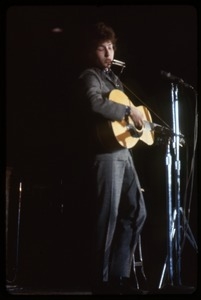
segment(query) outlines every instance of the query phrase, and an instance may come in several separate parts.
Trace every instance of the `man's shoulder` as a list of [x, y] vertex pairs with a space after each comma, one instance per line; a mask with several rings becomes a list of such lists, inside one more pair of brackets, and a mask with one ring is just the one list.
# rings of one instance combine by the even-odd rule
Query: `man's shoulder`
[[92, 67], [91, 68], [87, 68], [81, 72], [80, 77], [82, 77], [88, 75], [92, 75], [92, 74], [97, 76], [101, 76], [102, 72], [102, 70], [98, 68]]

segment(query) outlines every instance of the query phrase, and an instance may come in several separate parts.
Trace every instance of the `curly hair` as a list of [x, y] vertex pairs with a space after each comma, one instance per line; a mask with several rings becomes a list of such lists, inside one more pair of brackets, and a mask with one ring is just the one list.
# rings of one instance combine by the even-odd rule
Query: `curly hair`
[[99, 22], [94, 25], [93, 25], [91, 29], [88, 33], [89, 46], [91, 47], [95, 47], [100, 41], [105, 41], [110, 40], [112, 43], [115, 50], [116, 50], [116, 45], [117, 39], [114, 31], [111, 27], [107, 25], [103, 22]]

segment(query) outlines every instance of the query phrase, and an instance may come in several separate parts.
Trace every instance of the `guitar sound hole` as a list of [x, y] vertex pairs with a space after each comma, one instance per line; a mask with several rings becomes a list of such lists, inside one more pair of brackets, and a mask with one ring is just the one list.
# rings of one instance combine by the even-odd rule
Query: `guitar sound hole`
[[130, 124], [128, 124], [127, 127], [128, 131], [129, 131], [131, 136], [134, 137], [140, 137], [141, 135], [141, 133], [137, 131], [136, 130], [134, 126]]

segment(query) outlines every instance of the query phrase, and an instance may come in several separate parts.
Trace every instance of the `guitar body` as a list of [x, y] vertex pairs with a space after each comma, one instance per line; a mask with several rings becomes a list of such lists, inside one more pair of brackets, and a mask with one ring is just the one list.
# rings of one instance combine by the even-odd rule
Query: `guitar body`
[[[100, 124], [97, 128], [97, 135], [99, 139], [105, 148], [109, 150], [115, 150], [123, 148], [133, 148], [140, 139], [142, 141], [148, 145], [152, 145], [154, 142], [154, 133], [152, 129], [151, 131], [151, 126], [146, 126], [153, 121], [152, 120], [150, 113], [145, 106], [138, 106], [137, 108], [143, 113], [145, 126], [140, 130], [136, 130], [134, 123], [130, 117], [127, 118], [127, 120], [117, 121], [106, 121]], [[125, 93], [119, 90], [113, 89], [109, 95], [109, 100], [128, 106], [135, 107], [128, 97], [127, 97]]]

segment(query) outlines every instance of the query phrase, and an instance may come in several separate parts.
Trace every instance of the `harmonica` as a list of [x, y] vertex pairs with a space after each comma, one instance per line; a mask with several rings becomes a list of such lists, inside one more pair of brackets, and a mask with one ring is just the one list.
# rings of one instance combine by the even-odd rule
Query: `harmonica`
[[112, 64], [124, 67], [126, 67], [125, 62], [118, 60], [114, 59], [112, 62]]

